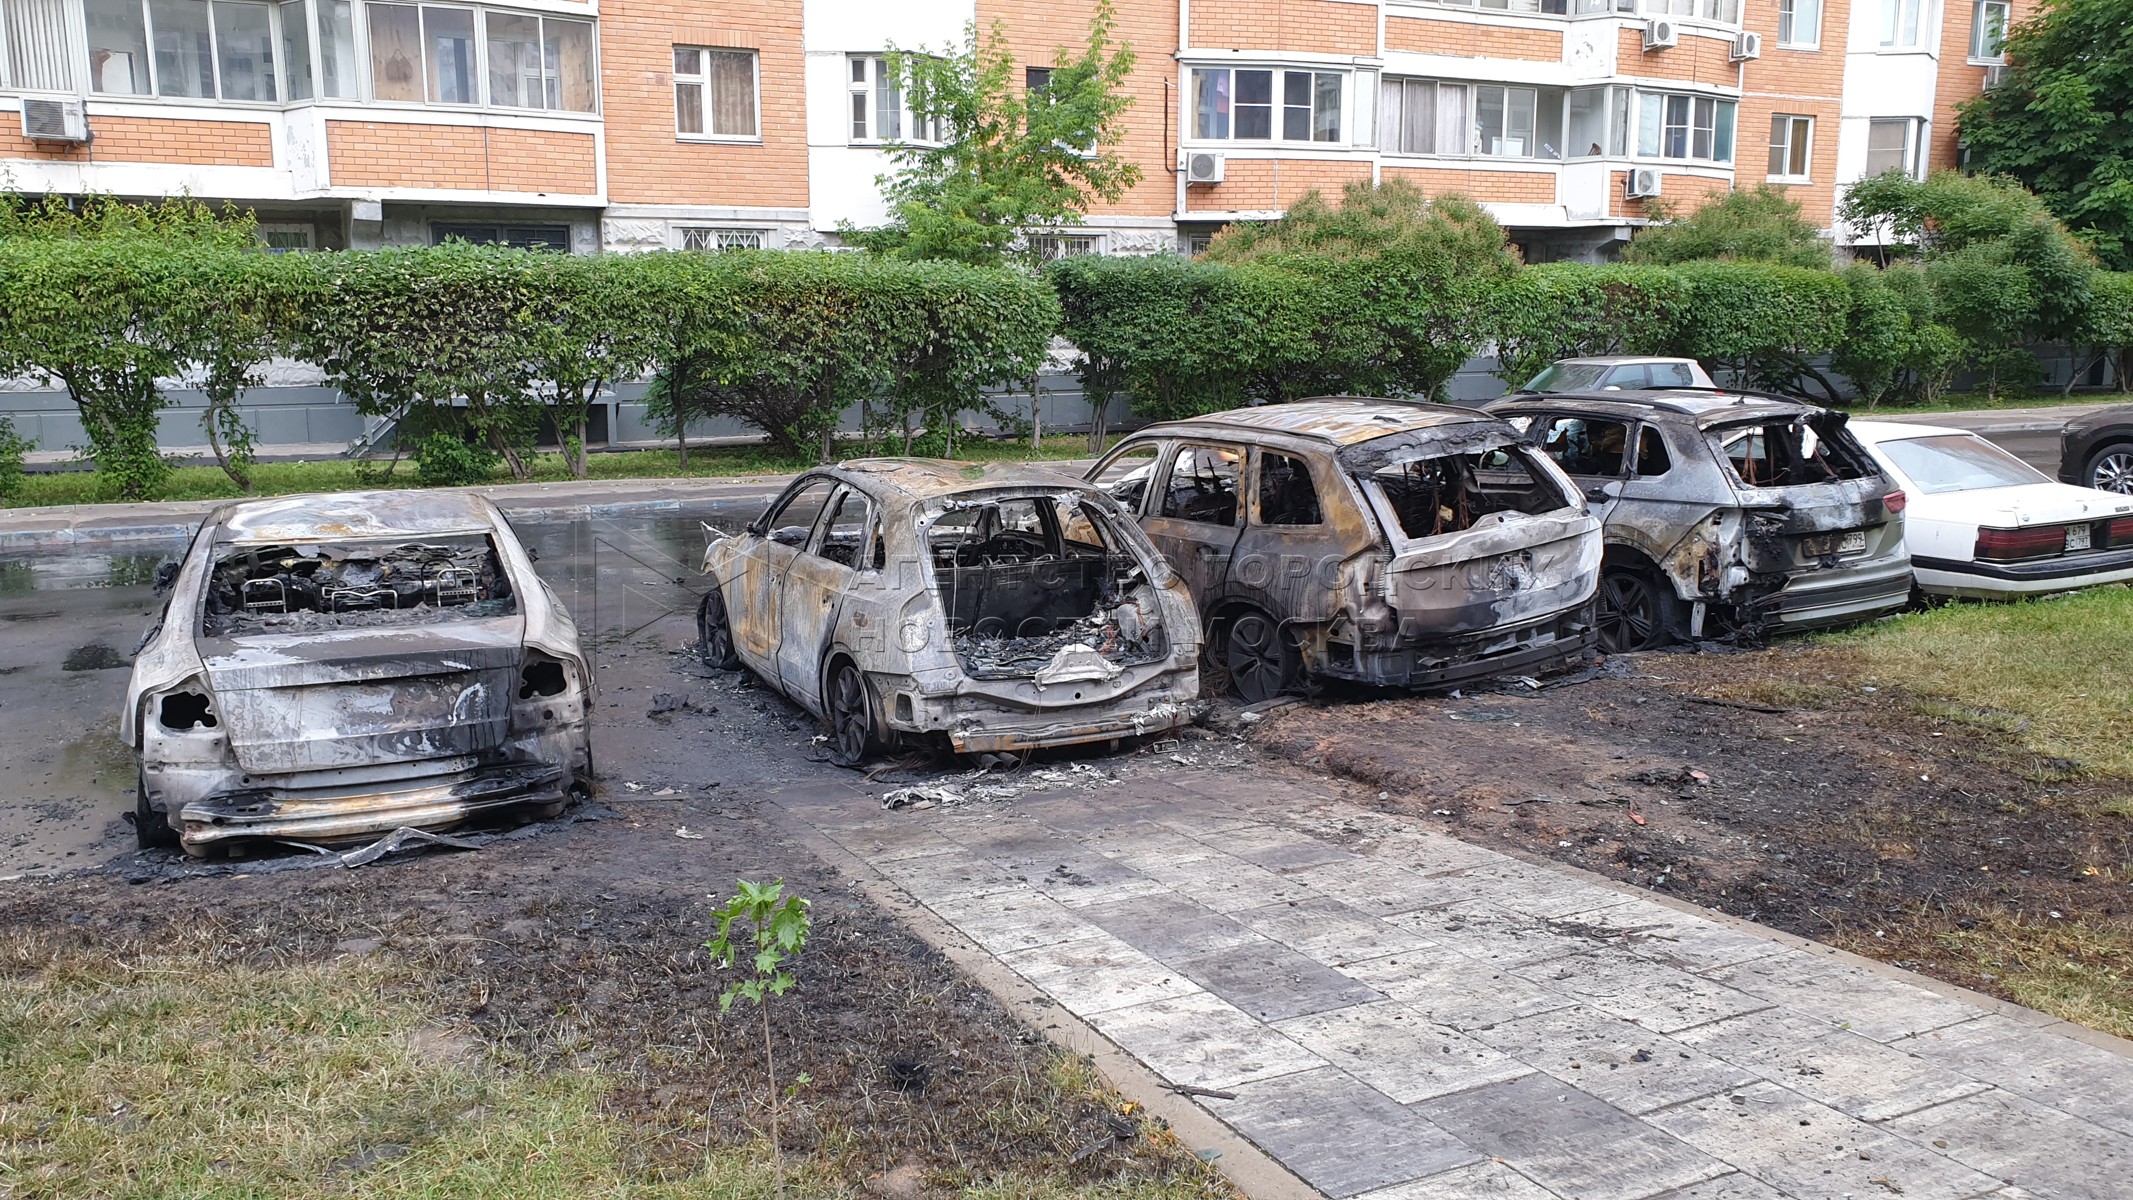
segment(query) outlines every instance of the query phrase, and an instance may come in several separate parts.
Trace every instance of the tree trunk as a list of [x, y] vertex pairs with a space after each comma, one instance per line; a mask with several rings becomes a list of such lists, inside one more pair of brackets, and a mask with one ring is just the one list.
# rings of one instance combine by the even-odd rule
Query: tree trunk
[[907, 457], [911, 455], [914, 436], [910, 410], [906, 409], [902, 415], [902, 454]]
[[757, 1004], [761, 1012], [765, 1040], [766, 1070], [769, 1080], [770, 1118], [770, 1130], [773, 1153], [774, 1169], [778, 1192], [781, 1198], [786, 1194], [778, 1120], [778, 1091], [772, 1047], [771, 1033], [767, 1010], [767, 996]]

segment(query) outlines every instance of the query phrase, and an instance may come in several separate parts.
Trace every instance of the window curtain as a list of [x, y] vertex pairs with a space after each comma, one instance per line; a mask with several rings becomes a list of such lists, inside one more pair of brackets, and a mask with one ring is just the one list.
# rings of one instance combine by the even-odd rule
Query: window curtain
[[754, 136], [757, 132], [757, 121], [753, 54], [717, 51], [708, 55], [711, 88], [712, 130], [715, 134], [729, 136]]

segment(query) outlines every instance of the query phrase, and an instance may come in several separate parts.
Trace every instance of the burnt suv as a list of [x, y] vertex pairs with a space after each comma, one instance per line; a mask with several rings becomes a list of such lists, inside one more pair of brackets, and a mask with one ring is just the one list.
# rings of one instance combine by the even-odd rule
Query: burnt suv
[[1912, 582], [1900, 515], [1905, 497], [1846, 428], [1846, 415], [1782, 397], [1718, 389], [1522, 395], [1489, 405], [1487, 410], [1519, 426], [1531, 443], [1581, 486], [1604, 527], [1605, 550], [1598, 607], [1601, 645], [1611, 651], [1651, 649], [1685, 638], [1835, 625], [1883, 614], [1908, 604]]
[[1507, 423], [1470, 409], [1353, 398], [1325, 398], [1244, 409], [1150, 426], [1125, 439], [1088, 474], [1129, 510], [1186, 582], [1208, 628], [1209, 664], [1246, 700], [1264, 700], [1315, 676], [1410, 687], [1446, 686], [1480, 676], [1541, 670], [1581, 656], [1593, 640], [1591, 607], [1600, 561], [1600, 531], [1573, 483]]

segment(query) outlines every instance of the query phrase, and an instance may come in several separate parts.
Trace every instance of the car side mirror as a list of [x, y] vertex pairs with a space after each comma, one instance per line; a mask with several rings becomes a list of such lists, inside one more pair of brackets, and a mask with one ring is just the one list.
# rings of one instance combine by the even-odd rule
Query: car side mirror
[[769, 534], [769, 540], [777, 544], [794, 547], [798, 547], [806, 543], [808, 528], [796, 526], [779, 527]]
[[1616, 484], [1601, 484], [1587, 488], [1584, 493], [1586, 499], [1591, 503], [1607, 503], [1616, 499]]
[[540, 562], [540, 555], [537, 549], [530, 545], [524, 545], [523, 548], [530, 562]]
[[180, 560], [170, 559], [159, 563], [154, 570], [152, 581], [152, 590], [155, 595], [161, 595], [169, 591], [174, 585], [181, 566]]

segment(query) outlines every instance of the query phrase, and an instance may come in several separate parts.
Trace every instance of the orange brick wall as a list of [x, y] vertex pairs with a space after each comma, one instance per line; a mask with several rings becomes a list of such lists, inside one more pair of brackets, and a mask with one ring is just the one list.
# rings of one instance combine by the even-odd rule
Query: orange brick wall
[[1823, 228], [1834, 222], [1835, 182], [1842, 107], [1841, 100], [1850, 5], [1830, 4], [1824, 7], [1819, 51], [1789, 49], [1778, 46], [1776, 5], [1748, 4], [1745, 28], [1763, 34], [1763, 58], [1746, 63], [1745, 86], [1737, 121], [1737, 178], [1741, 187], [1751, 187], [1767, 179], [1771, 118], [1779, 113], [1814, 117], [1809, 183], [1781, 185], [1807, 218]]
[[[1726, 194], [1731, 190], [1726, 180], [1664, 172], [1662, 176], [1660, 203], [1677, 215], [1692, 212], [1714, 197]], [[1629, 199], [1626, 195], [1626, 172], [1611, 172], [1610, 193], [1610, 211], [1612, 215], [1635, 218], [1651, 216], [1649, 203], [1642, 199]]]
[[[1283, 51], [1375, 55], [1378, 51], [1377, 6], [1314, 0], [1194, 0], [1189, 11], [1189, 48]], [[1161, 8], [1169, 13], [1174, 24], [1177, 7], [1144, 0], [1130, 0], [1133, 7]]]
[[1631, 27], [1618, 32], [1619, 69], [1623, 74], [1654, 79], [1697, 82], [1723, 86], [1734, 86], [1740, 77], [1739, 65], [1729, 61], [1730, 40], [1696, 36], [1683, 28], [1677, 47], [1647, 52], [1642, 49], [1642, 29]]
[[1385, 166], [1380, 173], [1385, 183], [1397, 179], [1411, 183], [1431, 197], [1456, 193], [1477, 200], [1511, 203], [1553, 204], [1557, 199], [1556, 178], [1552, 173], [1430, 168], [1406, 168]]
[[[1133, 102], [1121, 118], [1125, 133], [1116, 149], [1142, 170], [1142, 179], [1115, 203], [1098, 202], [1089, 209], [1092, 215], [1169, 216], [1175, 205], [1174, 149], [1181, 125], [1175, 82], [1176, 6], [1141, 2], [1119, 6], [1113, 38], [1133, 51], [1136, 63], [1124, 89]], [[1011, 82], [1018, 92], [1025, 81], [1021, 67], [1051, 65], [1063, 47], [1070, 55], [1082, 49], [1096, 0], [979, 0], [975, 10], [980, 27], [989, 28], [996, 19], [1004, 24], [1017, 67]]]
[[[1935, 101], [1932, 117], [1931, 139], [1927, 149], [1927, 164], [1931, 170], [1957, 169], [1960, 158], [1959, 117], [1955, 106], [1982, 93], [1986, 68], [1968, 62], [1974, 15], [1973, 6], [1961, 0], [1945, 0]], [[2019, 0], [2011, 6], [2010, 27], [2032, 18], [2036, 4]]]
[[[809, 203], [800, 0], [753, 0], [746, 4], [713, 3], [708, 0], [605, 0], [600, 9], [603, 105], [606, 118], [609, 196], [617, 204], [702, 204], [799, 208]], [[676, 137], [671, 52], [676, 44], [757, 50], [761, 144], [684, 142]]]
[[1337, 202], [1344, 184], [1371, 179], [1369, 163], [1316, 160], [1246, 159], [1230, 158], [1226, 165], [1225, 182], [1215, 185], [1194, 185], [1188, 189], [1186, 207], [1194, 211], [1246, 210], [1259, 211], [1282, 209], [1311, 190], [1319, 190], [1328, 200]]
[[250, 167], [274, 166], [271, 125], [253, 122], [90, 116], [89, 124], [95, 140], [87, 144], [33, 142], [18, 136], [19, 124], [10, 116], [0, 123], [0, 158], [17, 158], [53, 162], [127, 162]]
[[587, 194], [597, 192], [594, 137], [590, 134], [494, 129], [466, 126], [343, 121], [327, 122], [329, 171], [332, 185], [347, 187], [387, 187]]
[[1553, 62], [1562, 61], [1564, 36], [1559, 32], [1478, 24], [1470, 20], [1449, 19], [1417, 19], [1387, 16], [1385, 32], [1385, 49], [1418, 53]]

